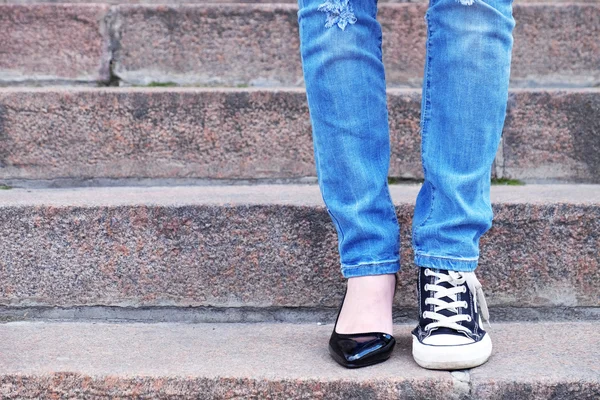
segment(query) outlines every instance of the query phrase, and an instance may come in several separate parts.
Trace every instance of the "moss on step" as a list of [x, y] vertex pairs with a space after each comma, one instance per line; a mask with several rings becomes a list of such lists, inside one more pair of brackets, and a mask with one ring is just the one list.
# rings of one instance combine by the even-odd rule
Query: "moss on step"
[[177, 83], [173, 82], [155, 82], [153, 81], [146, 85], [133, 85], [135, 86], [154, 87], [174, 87], [179, 86]]
[[526, 184], [524, 182], [517, 179], [501, 178], [496, 178], [491, 181], [492, 185], [500, 185], [517, 186], [521, 186]]
[[423, 183], [423, 179], [404, 178], [400, 177], [388, 177], [388, 184], [408, 184]]
[[[525, 185], [525, 182], [517, 179], [501, 178], [495, 178], [491, 180], [491, 184], [494, 185], [520, 186]], [[396, 184], [419, 183], [423, 183], [424, 179], [415, 179], [396, 177], [388, 177], [388, 184]]]

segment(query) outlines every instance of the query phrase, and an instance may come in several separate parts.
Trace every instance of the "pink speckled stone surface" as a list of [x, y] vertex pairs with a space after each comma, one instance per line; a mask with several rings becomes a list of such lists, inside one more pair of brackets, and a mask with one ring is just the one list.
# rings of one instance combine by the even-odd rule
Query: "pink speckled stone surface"
[[[166, 0], [104, 0], [99, 3], [114, 4], [164, 4]], [[192, 3], [197, 3], [201, 4], [208, 3], [231, 3], [231, 0], [169, 0], [169, 4]], [[57, 2], [53, 0], [46, 0], [42, 1], [36, 0], [0, 0], [0, 4], [6, 3], [9, 4], [18, 4], [41, 3], [45, 2], [50, 3]], [[379, 3], [427, 3], [427, 0], [379, 0]], [[273, 3], [273, 0], [239, 0], [235, 3]], [[570, 0], [545, 0], [544, 3], [570, 3]], [[87, 3], [89, 0], [66, 0], [61, 3]], [[536, 3], [540, 0], [515, 0], [515, 3]], [[297, 4], [297, 0], [278, 0], [277, 3], [288, 3]], [[597, 3], [599, 0], [581, 0], [577, 3]]]
[[0, 94], [0, 144], [0, 177], [36, 179], [68, 177], [101, 177], [116, 178], [139, 177], [170, 178], [246, 178], [289, 177], [315, 175], [310, 125], [305, 92], [300, 90], [260, 91], [249, 89], [87, 89], [79, 90], [47, 89], [35, 90], [7, 89]]
[[456, 398], [464, 391], [464, 385], [455, 384], [450, 373], [421, 370], [409, 356], [410, 342], [406, 326], [398, 326], [399, 342], [393, 357], [383, 363], [359, 370], [348, 370], [336, 364], [327, 353], [327, 341], [332, 326], [288, 324], [88, 324], [75, 323], [57, 324], [40, 323], [36, 324], [11, 323], [0, 325], [0, 355], [0, 396], [26, 398], [56, 394], [101, 398], [135, 398], [158, 399], [166, 398], [205, 399], [368, 399], [425, 398], [443, 400], [449, 395]]
[[0, 25], [2, 29], [0, 36], [0, 83], [40, 81], [92, 82], [109, 80], [110, 43], [106, 18], [110, 7], [102, 4], [37, 4], [35, 5], [0, 5]]
[[302, 77], [298, 38], [297, 5], [289, 4], [211, 4], [207, 5], [165, 5], [155, 6], [141, 5], [119, 6], [113, 26], [119, 44], [114, 54], [115, 74], [126, 82], [145, 84], [155, 81], [220, 86], [234, 86], [241, 84], [278, 86], [283, 85], [298, 85]]
[[553, 85], [561, 87], [572, 85], [585, 86], [600, 86], [600, 19], [600, 3], [588, 4], [567, 3], [550, 5], [546, 4], [518, 5], [514, 6], [514, 17], [517, 24], [515, 28], [511, 70], [511, 83], [523, 86], [542, 86]]
[[503, 172], [504, 177], [523, 179], [554, 179], [568, 181], [600, 182], [600, 89], [582, 89], [581, 90], [517, 91], [510, 94], [508, 111], [503, 138]]
[[[116, 34], [119, 38], [119, 46], [115, 53], [115, 73], [126, 82], [142, 84], [152, 81], [173, 82], [185, 84], [234, 85], [241, 83], [253, 85], [302, 85], [297, 16], [298, 4], [225, 4], [173, 6], [132, 5], [119, 7], [114, 25]], [[566, 85], [590, 86], [600, 83], [600, 46], [596, 39], [600, 34], [600, 4], [529, 4], [515, 6], [514, 14], [517, 21], [511, 78], [514, 85], [522, 86], [539, 85]], [[422, 79], [426, 33], [424, 17], [426, 4], [382, 4], [378, 8], [378, 19], [383, 29], [383, 61], [386, 67], [386, 83], [390, 86], [419, 86]]]
[[[0, 4], [0, 22], [9, 34], [1, 37], [0, 82], [65, 82], [90, 83], [109, 80], [109, 62], [113, 60], [114, 72], [125, 84], [147, 84], [153, 82], [175, 82], [181, 84], [220, 86], [303, 86], [298, 30], [297, 2], [286, 4], [232, 4], [116, 5], [111, 7], [106, 4]], [[511, 78], [514, 86], [593, 86], [600, 84], [600, 46], [596, 39], [600, 34], [600, 4], [516, 4], [514, 14], [517, 21]], [[427, 5], [380, 3], [378, 17], [383, 29], [383, 61], [386, 67], [386, 82], [391, 87], [404, 86], [419, 87], [422, 79], [426, 32], [424, 17]]]
[[327, 353], [327, 342], [333, 325], [283, 324], [125, 324], [87, 323], [10, 323], [0, 325], [0, 395], [4, 398], [72, 398], [117, 399], [128, 398], [237, 399], [241, 398], [272, 399], [515, 399], [596, 399], [600, 394], [600, 336], [597, 323], [579, 323], [495, 324], [489, 332], [494, 344], [493, 354], [486, 364], [466, 372], [430, 371], [421, 368], [412, 360], [410, 326], [397, 324], [393, 329], [397, 344], [391, 357], [383, 363], [351, 371], [336, 364]]
[[[336, 307], [343, 296], [344, 282], [340, 272], [335, 231], [324, 208], [317, 185], [259, 185], [261, 186], [47, 189], [29, 190], [17, 189], [0, 191], [0, 304], [10, 306], [58, 306], [97, 305], [120, 306], [208, 306], [231, 307], [247, 306]], [[490, 305], [515, 307], [600, 306], [600, 185], [529, 185], [522, 187], [494, 187], [492, 193], [495, 215], [494, 227], [482, 238], [482, 252], [478, 273]], [[393, 185], [391, 190], [401, 225], [403, 266], [395, 305], [405, 308], [415, 307], [415, 278], [410, 245], [410, 227], [413, 205], [419, 186]]]
[[[238, 179], [269, 178], [295, 178], [315, 175], [310, 121], [305, 92], [301, 89], [202, 89], [198, 88], [40, 89], [11, 88], [0, 91], [0, 179], [117, 178], [215, 178]], [[559, 179], [565, 181], [600, 182], [599, 145], [600, 89], [574, 90], [515, 90], [510, 95], [502, 152], [494, 172], [516, 179]], [[422, 178], [419, 129], [420, 91], [413, 89], [388, 89], [388, 99], [391, 151], [390, 177]]]
[[512, 399], [579, 399], [594, 400], [600, 398], [600, 322], [578, 322], [576, 323], [529, 323], [493, 324], [493, 328], [488, 329], [493, 340], [494, 352], [488, 363], [470, 371], [471, 384], [472, 388], [471, 395], [473, 399], [489, 400]]

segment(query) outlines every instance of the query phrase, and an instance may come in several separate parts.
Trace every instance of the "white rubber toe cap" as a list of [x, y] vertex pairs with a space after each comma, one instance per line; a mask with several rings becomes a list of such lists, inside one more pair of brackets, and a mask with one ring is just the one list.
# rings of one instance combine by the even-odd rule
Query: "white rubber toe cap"
[[[486, 362], [489, 358], [492, 352], [492, 342], [487, 332], [480, 341], [465, 344], [447, 345], [438, 345], [421, 343], [413, 334], [413, 345], [412, 349], [413, 357], [419, 366], [430, 369], [437, 369], [448, 370], [473, 368]], [[452, 335], [435, 335], [438, 336], [454, 336]]]

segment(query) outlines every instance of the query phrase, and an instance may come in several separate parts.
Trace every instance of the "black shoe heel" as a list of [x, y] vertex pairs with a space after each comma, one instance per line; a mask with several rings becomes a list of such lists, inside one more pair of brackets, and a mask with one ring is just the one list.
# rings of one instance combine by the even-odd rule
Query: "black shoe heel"
[[[367, 332], [344, 334], [336, 333], [336, 327], [347, 292], [347, 282], [346, 289], [340, 306], [329, 342], [329, 352], [333, 359], [341, 365], [348, 368], [355, 368], [367, 366], [379, 363], [388, 359], [391, 355], [396, 343], [395, 339], [392, 335], [382, 332]], [[395, 279], [394, 296], [395, 298], [398, 276], [394, 274]]]

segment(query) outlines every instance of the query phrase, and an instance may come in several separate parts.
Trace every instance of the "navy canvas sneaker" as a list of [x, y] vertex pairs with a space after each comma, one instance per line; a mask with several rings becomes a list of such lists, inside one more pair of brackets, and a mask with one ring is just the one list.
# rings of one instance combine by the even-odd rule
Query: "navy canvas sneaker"
[[475, 276], [474, 272], [459, 272], [420, 267], [417, 285], [419, 305], [419, 325], [412, 331], [413, 339], [413, 356], [417, 364], [425, 368], [450, 370], [473, 368], [486, 362], [492, 353], [492, 343], [488, 333], [483, 330], [482, 320], [477, 307], [479, 307], [484, 320], [489, 322], [489, 315], [481, 284]]

